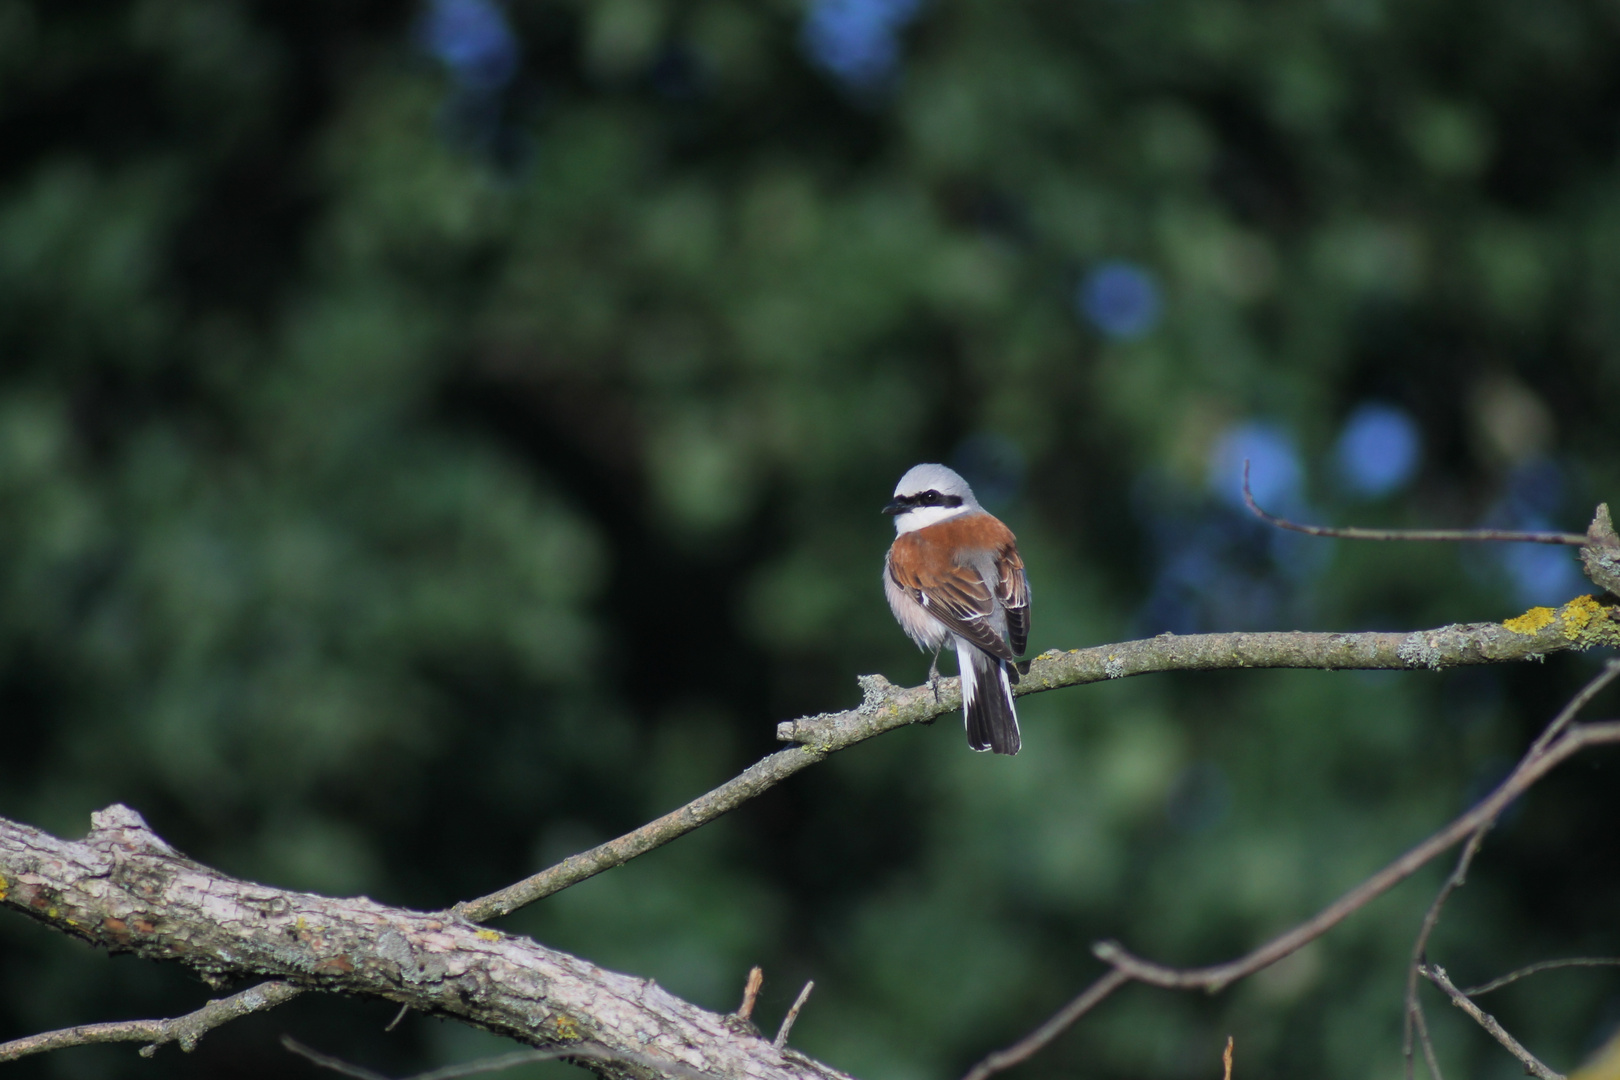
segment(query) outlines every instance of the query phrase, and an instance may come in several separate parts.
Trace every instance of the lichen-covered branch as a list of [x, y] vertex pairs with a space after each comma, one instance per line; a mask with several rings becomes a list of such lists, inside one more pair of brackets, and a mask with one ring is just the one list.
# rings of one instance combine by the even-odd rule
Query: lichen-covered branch
[[[930, 720], [960, 707], [958, 682], [900, 689], [878, 676], [866, 676], [860, 707], [781, 724], [778, 737], [799, 744], [768, 756], [732, 780], [653, 822], [496, 893], [435, 915], [390, 908], [366, 899], [330, 899], [231, 880], [182, 856], [153, 834], [133, 811], [117, 806], [94, 816], [94, 830], [81, 842], [68, 842], [0, 818], [0, 905], [16, 908], [58, 929], [112, 950], [184, 963], [211, 978], [268, 977], [292, 990], [323, 989], [386, 998], [417, 1010], [458, 1019], [545, 1049], [577, 1047], [597, 1071], [626, 1076], [702, 1072], [725, 1076], [834, 1080], [843, 1074], [762, 1040], [747, 1022], [697, 1009], [643, 980], [607, 972], [566, 954], [476, 925], [649, 851], [726, 813], [827, 755], [895, 728]], [[1540, 658], [1551, 652], [1620, 643], [1616, 609], [1585, 596], [1556, 609], [1539, 608], [1501, 624], [1456, 625], [1404, 634], [1235, 633], [1155, 638], [1036, 657], [1016, 690], [1022, 694], [1153, 672], [1230, 668], [1423, 669]], [[192, 1040], [226, 1016], [236, 999], [225, 999], [185, 1018], [71, 1029], [5, 1045], [15, 1054], [92, 1041], [127, 1038]], [[1119, 953], [1110, 978], [1156, 982], [1151, 966]], [[1210, 987], [1223, 980], [1195, 972]]]
[[[1536, 608], [1507, 622], [1454, 625], [1405, 633], [1314, 633], [1290, 632], [1172, 635], [1043, 655], [1033, 660], [1014, 692], [1021, 695], [1106, 680], [1160, 672], [1245, 668], [1384, 669], [1429, 669], [1539, 659], [1552, 652], [1620, 644], [1620, 610], [1582, 596], [1558, 608]], [[928, 721], [961, 708], [958, 680], [942, 680], [938, 695], [927, 685], [902, 689], [875, 675], [859, 678], [864, 700], [857, 708], [786, 722], [778, 726], [778, 739], [800, 745], [765, 758], [735, 778], [666, 815], [490, 895], [457, 906], [457, 913], [475, 922], [496, 918], [636, 857], [725, 814], [828, 755], [895, 728]]]
[[696, 1072], [757, 1080], [846, 1080], [837, 1071], [775, 1046], [746, 1023], [690, 1005], [647, 980], [611, 972], [526, 939], [475, 926], [452, 916], [392, 908], [364, 898], [337, 899], [276, 889], [230, 878], [182, 856], [156, 836], [133, 810], [118, 805], [94, 815], [92, 831], [82, 841], [66, 841], [0, 818], [0, 904], [108, 950], [182, 963], [210, 978], [267, 977], [298, 987], [384, 998], [423, 1012], [460, 1020], [544, 1049], [580, 1048], [594, 1070], [619, 1078]]

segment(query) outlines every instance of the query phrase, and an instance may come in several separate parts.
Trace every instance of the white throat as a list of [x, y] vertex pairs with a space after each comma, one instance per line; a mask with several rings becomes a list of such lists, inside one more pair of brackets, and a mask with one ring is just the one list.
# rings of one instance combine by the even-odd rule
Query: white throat
[[934, 506], [923, 506], [915, 507], [894, 517], [897, 536], [974, 512], [974, 507], [965, 505], [956, 507]]

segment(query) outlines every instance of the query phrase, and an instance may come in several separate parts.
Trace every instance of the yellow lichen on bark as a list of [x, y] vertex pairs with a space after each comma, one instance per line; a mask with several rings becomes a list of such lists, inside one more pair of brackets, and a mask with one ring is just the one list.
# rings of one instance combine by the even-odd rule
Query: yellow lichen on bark
[[1514, 633], [1528, 636], [1533, 635], [1553, 623], [1558, 615], [1549, 607], [1534, 607], [1518, 617], [1506, 620], [1503, 624], [1505, 628]]
[[1590, 594], [1572, 600], [1556, 610], [1548, 607], [1534, 607], [1518, 617], [1504, 621], [1503, 626], [1513, 633], [1528, 636], [1533, 635], [1555, 624], [1564, 638], [1582, 648], [1620, 644], [1620, 626], [1613, 618], [1613, 611]]
[[1559, 615], [1564, 621], [1563, 632], [1566, 638], [1572, 641], [1577, 640], [1589, 627], [1594, 620], [1603, 620], [1607, 618], [1607, 613], [1600, 603], [1592, 596], [1586, 595], [1572, 600], [1560, 609]]

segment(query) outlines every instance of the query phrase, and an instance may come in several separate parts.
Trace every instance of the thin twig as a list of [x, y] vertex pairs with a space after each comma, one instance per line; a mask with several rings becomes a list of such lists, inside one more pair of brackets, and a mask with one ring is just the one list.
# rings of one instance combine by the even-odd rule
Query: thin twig
[[385, 1075], [376, 1072], [315, 1050], [302, 1044], [285, 1033], [280, 1040], [286, 1050], [304, 1058], [319, 1067], [360, 1080], [390, 1080]]
[[[1495, 818], [1479, 825], [1469, 837], [1451, 874], [1444, 883], [1426, 912], [1409, 957], [1404, 1002], [1403, 1056], [1408, 1080], [1413, 1078], [1413, 1040], [1417, 1029], [1428, 1030], [1418, 991], [1419, 972], [1425, 961], [1428, 941], [1439, 919], [1441, 910], [1453, 891], [1465, 884], [1467, 872]], [[1425, 1041], [1425, 1056], [1431, 1060], [1430, 1071], [1434, 1074], [1433, 1047]]]
[[239, 1017], [270, 1009], [299, 995], [303, 989], [286, 982], [273, 981], [259, 984], [226, 998], [212, 1000], [197, 1010], [176, 1018], [99, 1023], [41, 1033], [0, 1044], [0, 1062], [12, 1061], [32, 1054], [83, 1045], [118, 1042], [146, 1042], [139, 1052], [142, 1057], [152, 1057], [159, 1046], [169, 1042], [178, 1042], [183, 1051], [190, 1052], [207, 1032]]
[[1522, 978], [1545, 971], [1575, 967], [1620, 966], [1620, 958], [1591, 957], [1593, 958], [1574, 958], [1543, 961], [1529, 965], [1481, 985], [1462, 989], [1462, 993], [1471, 998], [1486, 994], [1506, 986]]
[[1232, 1080], [1234, 1043], [1233, 1037], [1229, 1035], [1222, 1055], [1223, 1067], [1223, 1080]]
[[1023, 1040], [1008, 1049], [992, 1053], [972, 1068], [963, 1080], [982, 1080], [1022, 1061], [1052, 1041], [1079, 1018], [1128, 981], [1138, 981], [1165, 988], [1219, 990], [1266, 967], [1310, 943], [1478, 829], [1483, 823], [1494, 820], [1506, 806], [1560, 763], [1589, 746], [1620, 742], [1620, 721], [1568, 726], [1550, 746], [1534, 746], [1501, 784], [1473, 808], [1338, 899], [1315, 916], [1239, 958], [1220, 965], [1189, 969], [1171, 967], [1136, 958], [1116, 942], [1102, 941], [1093, 946], [1093, 953], [1114, 968]]
[[1589, 746], [1620, 742], [1620, 722], [1613, 721], [1572, 726], [1553, 744], [1525, 757], [1510, 775], [1480, 803], [1303, 924], [1241, 958], [1225, 964], [1196, 969], [1178, 969], [1150, 963], [1131, 956], [1115, 943], [1102, 942], [1092, 950], [1102, 959], [1123, 967], [1139, 980], [1164, 987], [1220, 989], [1280, 959], [1313, 940], [1465, 838], [1487, 820], [1493, 820], [1502, 810], [1559, 764]]
[[[1452, 872], [1442, 886], [1425, 914], [1410, 954], [1404, 996], [1403, 1057], [1408, 1080], [1413, 1078], [1413, 1037], [1419, 1028], [1426, 1032], [1426, 1024], [1418, 984], [1429, 941], [1451, 894], [1466, 883], [1467, 873], [1497, 817], [1491, 816], [1479, 824], [1467, 841]], [[1565, 705], [1534, 741], [1522, 760], [1527, 763], [1535, 761], [1589, 703], [1620, 674], [1620, 661], [1611, 659], [1600, 672], [1586, 683]], [[1424, 1050], [1430, 1062], [1430, 1071], [1437, 1077], [1432, 1045], [1425, 1041]]]
[[1490, 1014], [1486, 1013], [1452, 984], [1443, 968], [1438, 965], [1427, 964], [1420, 967], [1420, 972], [1450, 998], [1452, 1003], [1464, 1011], [1499, 1042], [1510, 1053], [1522, 1063], [1526, 1071], [1540, 1080], [1567, 1080], [1564, 1076], [1546, 1066], [1507, 1032]]
[[619, 866], [730, 812], [803, 769], [820, 762], [826, 753], [807, 747], [796, 747], [771, 754], [729, 781], [677, 809], [618, 838], [568, 858], [546, 870], [486, 896], [455, 906], [454, 914], [471, 922], [481, 922], [500, 917], [606, 870]]
[[1153, 963], [1134, 956], [1116, 942], [1103, 941], [1092, 948], [1095, 955], [1141, 981], [1167, 988], [1203, 988], [1215, 991], [1258, 971], [1306, 945], [1408, 877], [1472, 832], [1483, 818], [1493, 815], [1522, 790], [1517, 784], [1512, 789], [1500, 788], [1491, 797], [1338, 899], [1309, 920], [1242, 957], [1224, 964], [1194, 969], [1181, 969]]
[[1298, 523], [1271, 514], [1259, 507], [1251, 492], [1249, 478], [1250, 464], [1247, 458], [1244, 463], [1243, 484], [1244, 501], [1249, 510], [1262, 520], [1276, 527], [1313, 536], [1382, 541], [1456, 542], [1523, 542], [1584, 547], [1591, 542], [1587, 535], [1550, 531], [1523, 531], [1484, 529], [1462, 530], [1415, 530], [1317, 526]]
[[1588, 682], [1563, 708], [1532, 745], [1529, 754], [1533, 755], [1542, 752], [1594, 698], [1620, 676], [1620, 659], [1611, 658], [1606, 663], [1602, 671]]
[[[1250, 632], [1192, 635], [1171, 635], [1043, 655], [1034, 660], [1013, 691], [1019, 695], [1151, 673], [1242, 668], [1306, 668], [1322, 670], [1429, 669], [1540, 658], [1551, 653], [1620, 641], [1620, 629], [1607, 608], [1582, 607], [1568, 619], [1562, 609], [1533, 629], [1494, 623], [1464, 624], [1403, 633], [1346, 633]], [[877, 675], [860, 678], [866, 699], [860, 707], [779, 724], [778, 737], [801, 745], [769, 755], [736, 777], [679, 808], [624, 835], [587, 850], [491, 894], [455, 906], [454, 915], [477, 923], [495, 919], [642, 855], [720, 817], [835, 752], [896, 728], [927, 722], [961, 707], [959, 683], [954, 679], [941, 680], [938, 696], [930, 685], [899, 688]]]
[[1433, 1080], [1444, 1080], [1424, 1014], [1419, 1010], [1415, 1015], [1415, 1023], [1418, 1039], [1423, 1051], [1424, 1059]]
[[385, 1033], [391, 1033], [403, 1020], [410, 1011], [411, 1006], [407, 1003], [402, 1005], [393, 1018], [383, 1029]]
[[1100, 977], [1040, 1026], [1012, 1046], [990, 1053], [967, 1073], [963, 1080], [985, 1080], [989, 1077], [1023, 1062], [1049, 1044], [1075, 1022], [1132, 979], [1125, 971], [1115, 968]]
[[746, 979], [743, 997], [736, 1014], [743, 1019], [750, 1019], [763, 983], [763, 971], [761, 967], [753, 966]]
[[[514, 1052], [459, 1065], [453, 1065], [413, 1075], [402, 1080], [449, 1080], [501, 1071], [525, 1065], [556, 1060], [588, 1060], [631, 1064], [653, 1070], [655, 1075], [669, 1074], [695, 1080], [714, 1080], [713, 1074], [624, 1052], [610, 1052], [602, 1048], [586, 1044], [551, 1050], [530, 1050]], [[306, 1059], [318, 1066], [358, 1080], [391, 1080], [387, 1076], [305, 1046], [289, 1036], [283, 1035], [281, 1041], [285, 1049]]]
[[778, 1032], [773, 1040], [773, 1045], [779, 1050], [784, 1048], [792, 1028], [815, 985], [813, 980], [807, 982], [797, 997], [783, 1020]]
[[1201, 988], [1216, 991], [1273, 963], [1311, 942], [1466, 837], [1484, 821], [1492, 818], [1544, 775], [1576, 753], [1592, 745], [1620, 742], [1620, 721], [1572, 726], [1561, 738], [1535, 758], [1526, 758], [1493, 792], [1473, 808], [1310, 919], [1241, 958], [1219, 965], [1194, 969], [1180, 969], [1152, 963], [1133, 956], [1115, 942], [1102, 942], [1093, 948], [1094, 954], [1140, 981], [1167, 988]]

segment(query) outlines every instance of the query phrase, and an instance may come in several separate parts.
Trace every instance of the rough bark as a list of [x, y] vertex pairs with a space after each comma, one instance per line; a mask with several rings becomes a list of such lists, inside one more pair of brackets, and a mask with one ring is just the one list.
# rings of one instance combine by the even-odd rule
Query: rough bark
[[[217, 985], [244, 976], [275, 979], [275, 1001], [301, 988], [375, 996], [482, 1027], [544, 1050], [578, 1048], [581, 1063], [610, 1076], [691, 1075], [828, 1080], [844, 1074], [770, 1043], [741, 1018], [711, 1013], [677, 999], [649, 981], [616, 974], [529, 940], [477, 926], [654, 848], [724, 814], [827, 755], [897, 727], [928, 721], [960, 707], [958, 680], [907, 689], [867, 675], [860, 707], [779, 725], [778, 738], [800, 744], [765, 758], [729, 782], [647, 825], [500, 891], [443, 913], [412, 912], [361, 899], [331, 899], [237, 881], [189, 860], [155, 836], [135, 812], [119, 805], [93, 816], [92, 833], [75, 843], [0, 818], [0, 903], [107, 949], [186, 964]], [[1457, 625], [1407, 633], [1238, 633], [1156, 638], [1042, 655], [1033, 661], [1016, 691], [1021, 694], [1152, 672], [1230, 668], [1423, 669], [1540, 658], [1552, 652], [1618, 643], [1617, 609], [1582, 596], [1557, 609], [1537, 608], [1504, 623]], [[275, 1003], [251, 990], [174, 1020], [93, 1026], [0, 1045], [0, 1060], [60, 1044], [147, 1038], [190, 1045], [216, 1022]]]
[[1580, 550], [1583, 567], [1588, 578], [1611, 594], [1620, 596], [1620, 537], [1613, 524], [1608, 503], [1598, 505], [1593, 521], [1588, 530], [1588, 544]]
[[93, 830], [81, 841], [64, 841], [39, 830], [0, 819], [0, 903], [95, 945], [152, 959], [182, 962], [216, 983], [232, 977], [271, 977], [297, 986], [378, 997], [479, 1026], [533, 1046], [609, 1055], [589, 1066], [608, 1075], [645, 1077], [663, 1071], [766, 1080], [845, 1080], [844, 1074], [774, 1045], [743, 1020], [699, 1009], [646, 980], [611, 972], [528, 939], [471, 924], [447, 913], [423, 913], [385, 906], [363, 897], [339, 899], [279, 890], [228, 877], [182, 856], [153, 833], [135, 811], [115, 805], [92, 816]]

